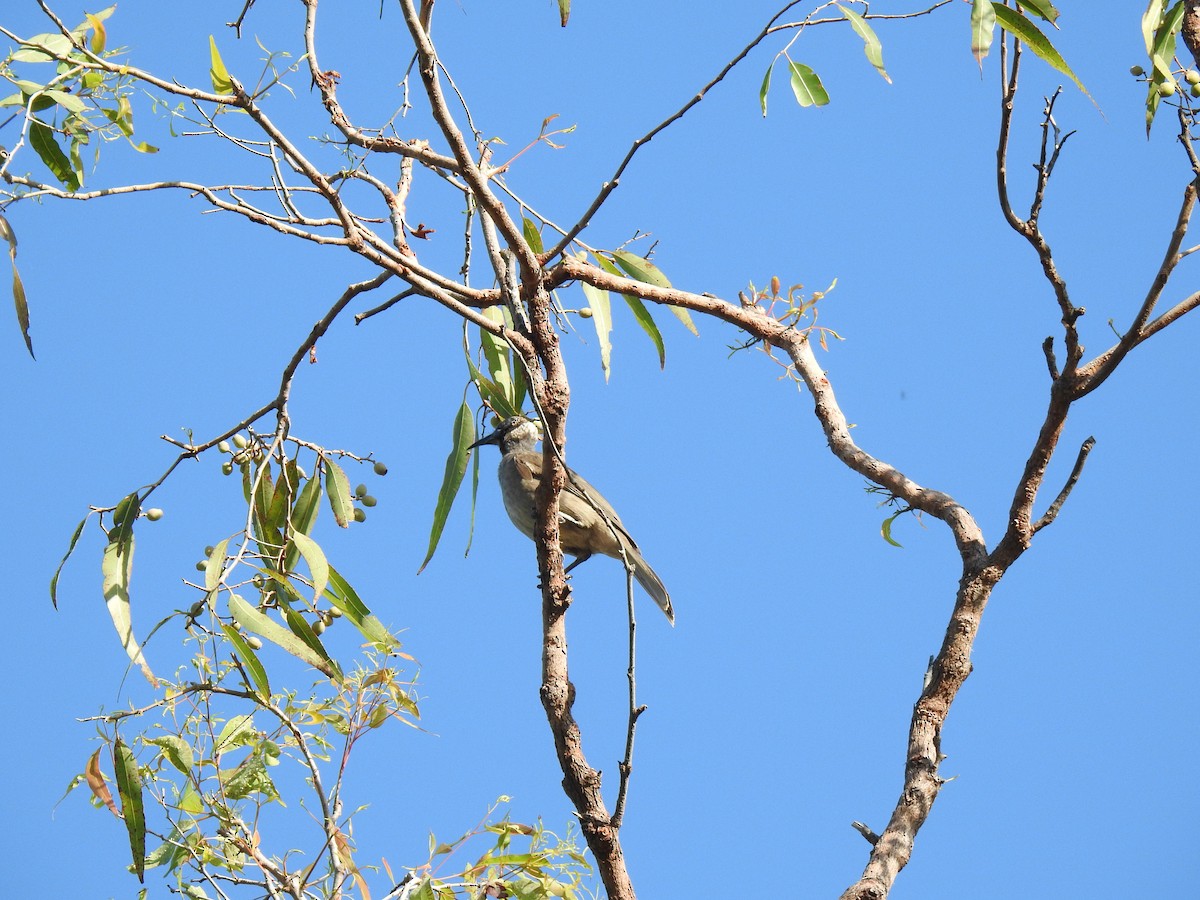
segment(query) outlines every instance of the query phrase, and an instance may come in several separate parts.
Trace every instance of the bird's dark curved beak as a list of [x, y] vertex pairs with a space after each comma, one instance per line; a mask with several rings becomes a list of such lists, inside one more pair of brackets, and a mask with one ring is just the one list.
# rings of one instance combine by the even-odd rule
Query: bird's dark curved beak
[[480, 438], [469, 446], [468, 450], [474, 449], [480, 446], [491, 444], [499, 445], [501, 437], [501, 429], [498, 429]]

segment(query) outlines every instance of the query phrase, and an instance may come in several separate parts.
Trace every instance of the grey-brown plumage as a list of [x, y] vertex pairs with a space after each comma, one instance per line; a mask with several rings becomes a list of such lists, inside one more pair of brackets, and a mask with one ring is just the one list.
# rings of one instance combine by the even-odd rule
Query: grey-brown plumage
[[[621, 560], [623, 550], [637, 580], [673, 624], [674, 614], [669, 595], [661, 580], [643, 557], [636, 543], [625, 528], [616, 512], [600, 493], [576, 473], [568, 469], [569, 479], [559, 498], [559, 535], [563, 552], [576, 558], [565, 571], [569, 571], [596, 553]], [[513, 524], [529, 538], [533, 539], [536, 513], [535, 495], [541, 480], [543, 456], [535, 447], [538, 437], [537, 426], [523, 415], [507, 418], [495, 431], [472, 444], [472, 448], [487, 444], [498, 444], [502, 453], [498, 474], [504, 505]]]

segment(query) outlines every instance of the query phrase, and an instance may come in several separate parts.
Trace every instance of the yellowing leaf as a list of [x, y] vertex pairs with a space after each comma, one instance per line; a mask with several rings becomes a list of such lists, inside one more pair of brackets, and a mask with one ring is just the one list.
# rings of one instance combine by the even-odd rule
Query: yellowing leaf
[[214, 91], [218, 94], [233, 94], [232, 81], [220, 55], [214, 37], [210, 34], [210, 75]]

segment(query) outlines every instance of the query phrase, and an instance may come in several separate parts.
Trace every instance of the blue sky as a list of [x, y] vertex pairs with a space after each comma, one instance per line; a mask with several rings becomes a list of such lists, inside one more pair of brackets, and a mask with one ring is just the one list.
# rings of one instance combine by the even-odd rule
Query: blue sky
[[[851, 819], [882, 829], [900, 790], [906, 729], [927, 660], [941, 641], [960, 567], [949, 534], [935, 521], [898, 521], [899, 550], [879, 537], [885, 511], [828, 452], [810, 404], [760, 353], [728, 354], [739, 335], [704, 320], [697, 340], [662, 310], [666, 370], [624, 309], [616, 309], [612, 377], [606, 385], [587, 329], [563, 338], [572, 382], [569, 461], [610, 499], [671, 591], [679, 622], [672, 630], [640, 596], [640, 727], [624, 844], [639, 895], [655, 899], [756, 891], [831, 897], [855, 879], [868, 855]], [[994, 545], [1047, 399], [1041, 340], [1059, 332], [1057, 309], [1028, 247], [1003, 224], [995, 199], [997, 60], [979, 69], [969, 53], [966, 3], [922, 20], [878, 26], [892, 86], [874, 73], [849, 27], [811, 29], [792, 52], [822, 75], [833, 103], [801, 111], [778, 76], [763, 120], [757, 91], [768, 60], [787, 38], [769, 41], [683, 120], [644, 149], [584, 239], [607, 248], [649, 231], [658, 264], [679, 287], [731, 298], [750, 281], [836, 285], [820, 320], [846, 338], [820, 356], [861, 446], [970, 508]], [[39, 360], [31, 363], [10, 320], [5, 367], [11, 604], [8, 624], [4, 821], [20, 860], [0, 876], [4, 896], [136, 897], [124, 829], [78, 792], [54, 806], [95, 745], [80, 718], [146, 695], [125, 670], [100, 594], [100, 542], [93, 531], [64, 574], [56, 613], [45, 587], [88, 503], [106, 505], [158, 476], [174, 456], [158, 434], [217, 434], [272, 397], [279, 368], [346, 284], [372, 274], [358, 258], [261, 232], [178, 193], [84, 203], [21, 204], [5, 212], [17, 234]], [[1073, 410], [1039, 510], [1054, 496], [1087, 435], [1098, 443], [1065, 510], [1000, 584], [984, 618], [968, 680], [943, 733], [945, 785], [894, 898], [1058, 896], [1109, 898], [1182, 894], [1194, 871], [1199, 611], [1194, 571], [1195, 321], [1187, 318], [1135, 352], [1114, 378]], [[460, 323], [432, 304], [408, 301], [358, 327], [339, 321], [294, 386], [294, 432], [327, 445], [373, 452], [391, 466], [368, 522], [342, 533], [324, 517], [317, 539], [419, 662], [424, 733], [395, 727], [362, 746], [352, 778], [360, 863], [384, 857], [396, 868], [423, 862], [428, 831], [449, 839], [473, 825], [498, 795], [512, 795], [511, 815], [562, 832], [571, 819], [538, 697], [539, 612], [533, 547], [507, 523], [494, 481], [495, 450], [485, 448], [473, 547], [464, 559], [470, 508], [461, 497], [434, 562], [417, 577], [455, 411], [465, 386]], [[564, 31], [550, 3], [441, 2], [433, 34], [482, 131], [516, 152], [550, 114], [577, 126], [561, 150], [533, 149], [513, 168], [508, 183], [552, 219], [573, 222], [635, 138], [666, 117], [752, 38], [774, 7], [754, 1], [708, 13], [687, 2], [577, 4]], [[1065, 2], [1056, 43], [1098, 103], [1066, 89], [1056, 116], [1072, 136], [1051, 186], [1042, 223], [1083, 317], [1082, 340], [1095, 353], [1131, 318], [1160, 261], [1189, 172], [1166, 116], [1145, 140], [1141, 87], [1127, 72], [1144, 57], [1137, 10], [1088, 17], [1092, 5]], [[238, 528], [240, 490], [212, 458], [185, 466], [156, 498], [165, 520], [139, 526], [133, 607], [144, 624], [192, 602], [183, 585], [203, 547]], [[603, 558], [576, 569], [568, 630], [586, 750], [612, 790], [624, 737], [624, 573]], [[293, 23], [255, 7], [240, 48], [223, 26], [241, 5], [124, 3], [108, 28], [140, 67], [205, 86], [211, 32], [234, 74], [258, 71], [252, 36], [299, 53]], [[322, 66], [342, 72], [341, 100], [366, 122], [395, 108], [407, 54], [397, 11], [365, 3], [322, 20]], [[173, 177], [235, 181], [251, 171], [212, 141], [176, 136], [142, 103], [136, 121], [157, 156], [107, 146], [89, 187]], [[1018, 206], [1026, 206], [1042, 101], [1062, 78], [1027, 58], [1010, 160]], [[417, 179], [409, 215], [437, 229], [421, 259], [453, 273], [460, 262], [458, 203], [430, 178]], [[276, 91], [269, 112], [288, 127], [324, 131], [305, 77], [295, 76], [296, 100]], [[0, 23], [24, 34], [48, 30], [31, 1], [0, 13]], [[148, 649], [166, 671], [185, 659], [178, 634], [163, 631]], [[1185, 262], [1166, 301], [1195, 291], [1195, 262]], [[167, 884], [151, 872], [149, 897], [168, 897]], [[430, 134], [417, 113], [410, 133]], [[57, 7], [73, 23], [83, 8]]]

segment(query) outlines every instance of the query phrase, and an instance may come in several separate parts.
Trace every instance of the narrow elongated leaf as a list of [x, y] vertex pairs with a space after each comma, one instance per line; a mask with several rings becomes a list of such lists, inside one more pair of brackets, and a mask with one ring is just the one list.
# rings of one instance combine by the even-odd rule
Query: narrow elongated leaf
[[[289, 524], [293, 533], [310, 534], [315, 523], [320, 508], [321, 484], [319, 477], [313, 476], [305, 481], [292, 507]], [[285, 565], [287, 570], [293, 569], [299, 558], [299, 551], [295, 544], [290, 543], [285, 556]]]
[[214, 92], [218, 94], [232, 94], [232, 82], [218, 50], [214, 37], [210, 34], [210, 75]]
[[29, 133], [30, 144], [44, 164], [68, 191], [77, 191], [81, 186], [83, 178], [73, 169], [70, 161], [57, 142], [51, 129], [40, 122], [31, 122]]
[[532, 220], [527, 217], [523, 217], [522, 222], [522, 230], [523, 236], [527, 244], [534, 253], [540, 255], [544, 252], [543, 242], [539, 231], [536, 224]]
[[157, 686], [157, 682], [144, 657], [140, 646], [132, 630], [129, 589], [134, 548], [134, 541], [131, 534], [128, 541], [110, 540], [104, 551], [102, 559], [102, 588], [107, 608], [122, 645], [133, 664], [137, 665], [151, 684]]
[[217, 544], [205, 563], [205, 591], [210, 592], [214, 591], [218, 586], [224, 571], [224, 565], [227, 558], [227, 549], [230, 539], [226, 538]]
[[862, 15], [840, 4], [836, 4], [839, 9], [855, 31], [864, 42], [864, 54], [888, 84], [893, 83], [883, 64], [882, 45], [876, 34]]
[[[1151, 57], [1169, 61], [1173, 58], [1177, 35], [1181, 27], [1185, 9], [1185, 0], [1178, 0], [1163, 16], [1155, 32], [1153, 42]], [[1170, 76], [1170, 71], [1168, 66], [1166, 75]], [[1155, 67], [1159, 68], [1156, 60]]]
[[336, 665], [307, 619], [282, 600], [281, 596], [280, 603], [290, 630], [325, 662], [336, 669]]
[[271, 693], [266, 671], [254, 650], [246, 641], [237, 628], [222, 622], [222, 629], [231, 643], [245, 673], [252, 683], [251, 687], [265, 700], [270, 697]]
[[423, 570], [432, 558], [439, 542], [451, 508], [466, 471], [468, 447], [474, 439], [473, 418], [470, 408], [464, 400], [457, 413], [452, 428], [452, 445], [445, 464], [443, 479], [436, 502], [427, 554], [418, 570], [418, 574]]
[[53, 606], [57, 609], [57, 585], [63, 568], [74, 551], [78, 541], [87, 523], [87, 516], [79, 524], [72, 535], [67, 550], [55, 571], [50, 582], [50, 594]]
[[[492, 382], [505, 396], [508, 401], [507, 406], [515, 409], [520, 408], [516, 402], [516, 387], [510, 363], [509, 348], [508, 344], [496, 335], [484, 329], [480, 329], [480, 339], [482, 348]], [[498, 324], [507, 326], [506, 316], [500, 307], [489, 307], [482, 312], [484, 316]]]
[[353, 518], [353, 497], [348, 478], [344, 470], [328, 456], [323, 458], [326, 472], [325, 479], [325, 489], [328, 496], [330, 508], [338, 525], [345, 528]]
[[980, 68], [982, 75], [982, 63], [988, 54], [994, 38], [994, 28], [996, 20], [995, 10], [991, 0], [974, 0], [970, 19], [971, 33], [971, 50]]
[[1154, 52], [1156, 31], [1163, 18], [1166, 0], [1150, 0], [1141, 20], [1141, 25], [1147, 56], [1152, 56]]
[[120, 817], [120, 813], [112, 796], [99, 764], [99, 760], [103, 747], [96, 750], [89, 758], [85, 768], [84, 777], [94, 796], [104, 804], [115, 816]]
[[340, 680], [341, 676], [336, 666], [316, 652], [290, 630], [278, 624], [235, 593], [229, 598], [229, 609], [237, 623], [244, 629], [259, 635], [333, 679]]
[[325, 554], [317, 543], [307, 535], [300, 533], [293, 533], [289, 536], [294, 541], [309, 569], [314, 591], [314, 606], [316, 606], [325, 590], [329, 576], [329, 567]]
[[892, 537], [892, 525], [901, 513], [897, 512], [888, 518], [884, 520], [881, 526], [881, 534], [886, 542], [901, 549], [902, 545]]
[[585, 282], [579, 282], [592, 312], [592, 318], [599, 342], [600, 356], [605, 382], [609, 380], [610, 374], [612, 317], [609, 293]]
[[[665, 345], [661, 334], [649, 311], [639, 298], [631, 294], [623, 293], [623, 298], [633, 313], [638, 324], [650, 338], [657, 351], [661, 368], [665, 368]], [[602, 255], [596, 254], [595, 258], [599, 266], [605, 271], [613, 275], [621, 276], [623, 272], [611, 261]]]
[[[1049, 40], [1034, 23], [1013, 9], [1002, 5], [994, 6], [993, 13], [1000, 26], [1018, 38], [1046, 63], [1072, 80], [1083, 94], [1091, 99], [1090, 94]], [[1179, 5], [1181, 10], [1180, 17], [1182, 17], [1182, 0]]]
[[15, 234], [4, 218], [0, 215], [0, 231], [9, 243], [10, 254], [13, 277], [13, 293], [15, 310], [19, 328], [31, 358], [36, 359], [31, 343], [29, 309], [26, 295], [15, 260], [17, 247]]
[[286, 517], [296, 495], [300, 482], [299, 468], [295, 459], [288, 459], [281, 468], [272, 493], [272, 500], [265, 519], [266, 524], [273, 530], [282, 532], [286, 522]]
[[128, 833], [133, 862], [133, 869], [140, 883], [144, 881], [145, 843], [146, 831], [141, 782], [136, 761], [127, 745], [118, 736], [114, 746], [114, 761], [115, 779], [121, 803], [122, 815]]
[[558, 0], [558, 5], [560, 16], [560, 21], [561, 27], [566, 27], [567, 25], [570, 13], [570, 0]]
[[282, 543], [282, 536], [277, 533], [273, 534], [269, 522], [270, 513], [274, 492], [274, 480], [271, 466], [269, 461], [263, 461], [254, 474], [253, 517], [253, 522], [256, 534], [261, 541], [277, 546]]
[[763, 117], [767, 117], [768, 103], [768, 97], [774, 64], [773, 59], [765, 73], [762, 81], [759, 93], [760, 104]]
[[828, 105], [830, 98], [819, 77], [809, 66], [799, 63], [789, 61], [790, 84], [797, 101], [801, 107], [818, 106]]
[[400, 642], [365, 605], [351, 586], [334, 568], [329, 568], [329, 588], [326, 594], [332, 604], [342, 612], [368, 640], [384, 646], [391, 650], [399, 646]]
[[1060, 14], [1049, 0], [1018, 0], [1020, 7], [1033, 12], [1040, 17], [1049, 22], [1057, 28], [1056, 21]]
[[1149, 138], [1153, 121], [1162, 98], [1158, 90], [1158, 84], [1152, 81], [1149, 85], [1148, 94], [1146, 104], [1146, 128], [1147, 138]]
[[[613, 252], [613, 258], [626, 275], [635, 280], [665, 288], [672, 288], [671, 283], [657, 266], [642, 257], [630, 252], [617, 250]], [[685, 326], [692, 334], [698, 336], [698, 331], [688, 310], [678, 306], [667, 304], [668, 308]]]

